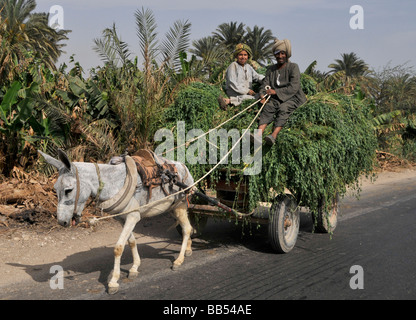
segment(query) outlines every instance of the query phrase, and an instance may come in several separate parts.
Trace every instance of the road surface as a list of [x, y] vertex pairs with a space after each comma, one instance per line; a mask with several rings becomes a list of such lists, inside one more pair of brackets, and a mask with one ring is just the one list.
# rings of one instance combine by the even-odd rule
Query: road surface
[[[131, 261], [131, 255], [127, 246], [122, 261], [122, 276], [119, 293], [111, 296], [106, 293], [106, 284], [111, 271], [113, 258], [111, 247], [98, 247], [76, 253], [63, 260], [45, 264], [25, 265], [14, 264], [14, 268], [23, 269], [32, 280], [1, 287], [0, 299], [100, 299], [109, 300], [132, 299], [161, 301], [163, 307], [170, 307], [165, 312], [173, 312], [179, 301], [168, 304], [168, 300], [199, 300], [203, 301], [220, 300], [224, 301], [294, 299], [416, 299], [416, 176], [413, 171], [408, 175], [401, 175], [400, 179], [385, 179], [365, 186], [359, 199], [349, 195], [342, 200], [338, 225], [333, 235], [312, 233], [310, 216], [302, 214], [300, 231], [295, 248], [289, 254], [275, 254], [267, 243], [267, 230], [253, 227], [250, 234], [243, 235], [242, 229], [232, 223], [221, 221], [210, 221], [205, 229], [202, 238], [194, 241], [192, 256], [185, 259], [182, 269], [178, 271], [171, 271], [170, 266], [179, 249], [180, 239], [175, 230], [170, 231], [168, 238], [152, 238], [139, 244], [139, 252], [142, 258], [139, 277], [133, 281], [126, 278]], [[62, 265], [64, 271], [63, 288], [52, 289], [53, 284], [59, 284], [50, 269], [54, 265]]]

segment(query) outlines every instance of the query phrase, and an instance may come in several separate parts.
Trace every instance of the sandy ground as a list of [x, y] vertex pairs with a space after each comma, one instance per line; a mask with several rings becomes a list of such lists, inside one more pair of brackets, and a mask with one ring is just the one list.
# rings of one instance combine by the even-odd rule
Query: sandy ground
[[[65, 228], [58, 226], [49, 228], [41, 227], [33, 227], [12, 228], [0, 234], [0, 289], [3, 286], [27, 280], [33, 281], [32, 277], [28, 274], [27, 269], [34, 268], [38, 266], [52, 264], [59, 264], [60, 261], [64, 262], [66, 258], [80, 252], [85, 252], [92, 249], [101, 248], [108, 248], [108, 252], [112, 252], [114, 246], [117, 241], [122, 229], [122, 225], [113, 219], [110, 219], [99, 222], [96, 226], [87, 228], [83, 227], [75, 227]], [[167, 230], [174, 224], [174, 219], [168, 214], [164, 214], [157, 217], [141, 221], [135, 228], [136, 237], [138, 244], [160, 243], [173, 238], [179, 238], [179, 233], [174, 229]]]
[[[34, 281], [26, 270], [37, 266], [64, 261], [66, 257], [96, 248], [105, 248], [111, 251], [117, 240], [122, 228], [117, 221], [110, 219], [102, 221], [97, 226], [88, 228], [78, 226], [69, 228], [64, 228], [51, 223], [47, 226], [28, 226], [4, 228], [0, 230], [0, 287], [28, 280]], [[141, 221], [135, 229], [136, 238], [139, 244], [156, 245], [162, 243], [169, 245], [171, 240], [180, 237], [175, 229], [167, 230], [174, 222], [173, 218], [167, 213], [147, 220]], [[379, 172], [374, 183], [368, 179], [362, 179], [362, 189], [371, 188], [380, 184], [386, 184], [411, 177], [416, 177], [416, 169], [402, 169], [395, 172]]]

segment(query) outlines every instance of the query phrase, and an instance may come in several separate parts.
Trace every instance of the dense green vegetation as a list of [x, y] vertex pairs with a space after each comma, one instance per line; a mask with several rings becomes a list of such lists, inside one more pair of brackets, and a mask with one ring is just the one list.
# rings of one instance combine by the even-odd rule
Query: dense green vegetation
[[[295, 195], [299, 204], [309, 207], [313, 212], [317, 212], [320, 202], [330, 203], [337, 193], [341, 195], [345, 193], [347, 185], [354, 186], [358, 183], [358, 178], [363, 174], [370, 174], [373, 169], [377, 143], [371, 123], [369, 109], [365, 104], [354, 97], [336, 94], [326, 94], [312, 97], [307, 103], [296, 110], [278, 137], [278, 147], [273, 147], [271, 151], [264, 157], [263, 166], [268, 169], [263, 171], [256, 184], [265, 195], [274, 185], [280, 187], [275, 191], [282, 191], [285, 186]], [[258, 194], [254, 192], [253, 196], [255, 200], [259, 200]]]
[[[250, 189], [257, 191], [249, 193], [251, 208], [255, 207], [259, 201], [271, 201], [277, 194], [283, 192], [286, 187], [294, 194], [300, 204], [316, 212], [322, 202], [329, 203], [335, 194], [344, 194], [347, 186], [355, 187], [361, 174], [371, 174], [375, 161], [375, 153], [377, 142], [371, 116], [371, 107], [359, 97], [340, 94], [317, 93], [310, 96], [308, 102], [295, 111], [284, 128], [278, 136], [277, 142], [271, 149], [265, 146], [261, 150], [262, 154], [261, 173], [249, 176]], [[216, 127], [235, 114], [235, 108], [221, 113], [216, 98], [220, 91], [216, 86], [200, 83], [193, 83], [180, 90], [174, 104], [166, 111], [167, 127], [174, 128], [178, 121], [185, 121], [188, 130], [197, 127], [205, 132]], [[227, 132], [238, 127], [240, 134], [250, 124], [260, 106], [254, 105], [251, 111], [222, 126]], [[211, 164], [187, 163], [195, 178], [201, 177], [218, 162]], [[239, 180], [244, 180], [244, 170], [248, 166], [242, 161], [237, 164], [233, 163], [231, 154], [227, 164], [220, 165], [218, 169], [241, 169]], [[209, 175], [211, 180], [218, 178], [218, 170]], [[229, 138], [228, 151], [236, 141]], [[252, 105], [253, 101], [245, 101], [242, 108]], [[200, 148], [205, 154], [210, 146], [203, 140], [206, 149]], [[310, 83], [307, 81], [305, 91], [310, 90]], [[222, 158], [220, 149], [218, 152], [217, 160]]]
[[[187, 130], [198, 128], [205, 132], [230, 118], [238, 111], [232, 108], [226, 111], [219, 109], [217, 96], [223, 93], [224, 73], [232, 58], [232, 49], [239, 42], [251, 43], [256, 61], [252, 64], [262, 73], [273, 62], [270, 58], [270, 45], [274, 37], [271, 31], [258, 26], [251, 28], [236, 22], [222, 24], [210, 35], [190, 44], [190, 22], [177, 20], [160, 43], [157, 39], [157, 25], [152, 12], [142, 8], [135, 11], [136, 27], [140, 45], [140, 56], [136, 57], [121, 40], [115, 25], [106, 29], [94, 42], [97, 55], [102, 61], [102, 66], [92, 69], [87, 77], [81, 65], [72, 59], [57, 69], [54, 64], [70, 31], [57, 32], [47, 26], [47, 14], [32, 13], [36, 6], [34, 1], [1, 0], [0, 21], [0, 161], [1, 177], [10, 177], [17, 166], [26, 170], [38, 169], [36, 148], [55, 154], [58, 147], [67, 150], [73, 159], [81, 161], [106, 161], [114, 155], [143, 148], [155, 149], [154, 133], [161, 128], [169, 128], [174, 134], [178, 121], [184, 121]], [[354, 185], [359, 175], [369, 173], [373, 170], [376, 149], [390, 153], [410, 161], [416, 161], [416, 77], [412, 68], [405, 65], [394, 67], [386, 66], [382, 72], [375, 72], [352, 52], [330, 66], [331, 72], [325, 74], [315, 69], [315, 61], [302, 73], [302, 87], [309, 101], [296, 111], [278, 137], [277, 144], [262, 157], [262, 172], [250, 179], [251, 189], [260, 191], [249, 194], [252, 205], [273, 195], [270, 191], [281, 192], [284, 187], [289, 188], [301, 204], [316, 209], [318, 199], [330, 199], [336, 192], [343, 193], [347, 185]], [[246, 113], [226, 124], [223, 128], [228, 131], [236, 127], [240, 133], [251, 122], [259, 106], [255, 105]], [[189, 164], [195, 178], [201, 177], [213, 164]], [[26, 25], [27, 37], [15, 37], [17, 25]], [[245, 168], [245, 163], [233, 164], [229, 161], [225, 168]], [[248, 106], [251, 102], [246, 102], [238, 110]], [[49, 48], [47, 52], [38, 49], [41, 47]]]

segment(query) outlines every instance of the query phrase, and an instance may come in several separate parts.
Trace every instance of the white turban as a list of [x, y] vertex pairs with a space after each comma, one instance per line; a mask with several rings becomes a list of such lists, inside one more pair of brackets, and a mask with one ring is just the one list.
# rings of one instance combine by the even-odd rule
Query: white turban
[[275, 39], [275, 42], [272, 48], [273, 52], [274, 53], [280, 51], [285, 51], [286, 53], [287, 58], [290, 58], [292, 54], [291, 49], [291, 44], [289, 40], [287, 39], [281, 40]]

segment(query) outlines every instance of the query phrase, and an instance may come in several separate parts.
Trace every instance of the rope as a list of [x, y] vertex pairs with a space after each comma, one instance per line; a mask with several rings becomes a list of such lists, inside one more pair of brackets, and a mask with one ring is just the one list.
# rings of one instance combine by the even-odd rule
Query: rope
[[[217, 129], [227, 123], [240, 115], [262, 100], [261, 98], [260, 98], [252, 104], [247, 107], [227, 120], [222, 123], [216, 127], [212, 129], [211, 129], [205, 133], [201, 134], [201, 135], [186, 142], [181, 145], [180, 145], [169, 150], [165, 151], [157, 155], [162, 155], [169, 152], [179, 148], [188, 144], [192, 142], [197, 140], [202, 137]], [[268, 97], [266, 102], [267, 102], [269, 98]], [[267, 96], [266, 94], [265, 98]]]
[[[144, 208], [151, 205], [154, 206], [170, 197], [172, 197], [184, 192], [192, 188], [208, 176], [213, 171], [226, 159], [236, 146], [241, 141], [243, 137], [250, 128], [259, 115], [270, 98], [270, 95], [266, 96], [267, 98], [249, 125], [246, 129], [243, 134], [232, 147], [215, 166], [199, 179], [190, 186], [177, 192], [167, 196], [164, 198], [144, 205], [136, 208], [113, 215], [90, 219], [89, 224], [93, 225], [100, 220], [111, 218], [127, 214], [135, 211], [139, 211]], [[246, 214], [238, 213], [241, 215], [250, 215], [253, 213]], [[248, 109], [248, 107], [238, 114], [237, 115], [241, 114], [244, 111]], [[232, 119], [232, 118], [223, 123], [224, 124]]]

